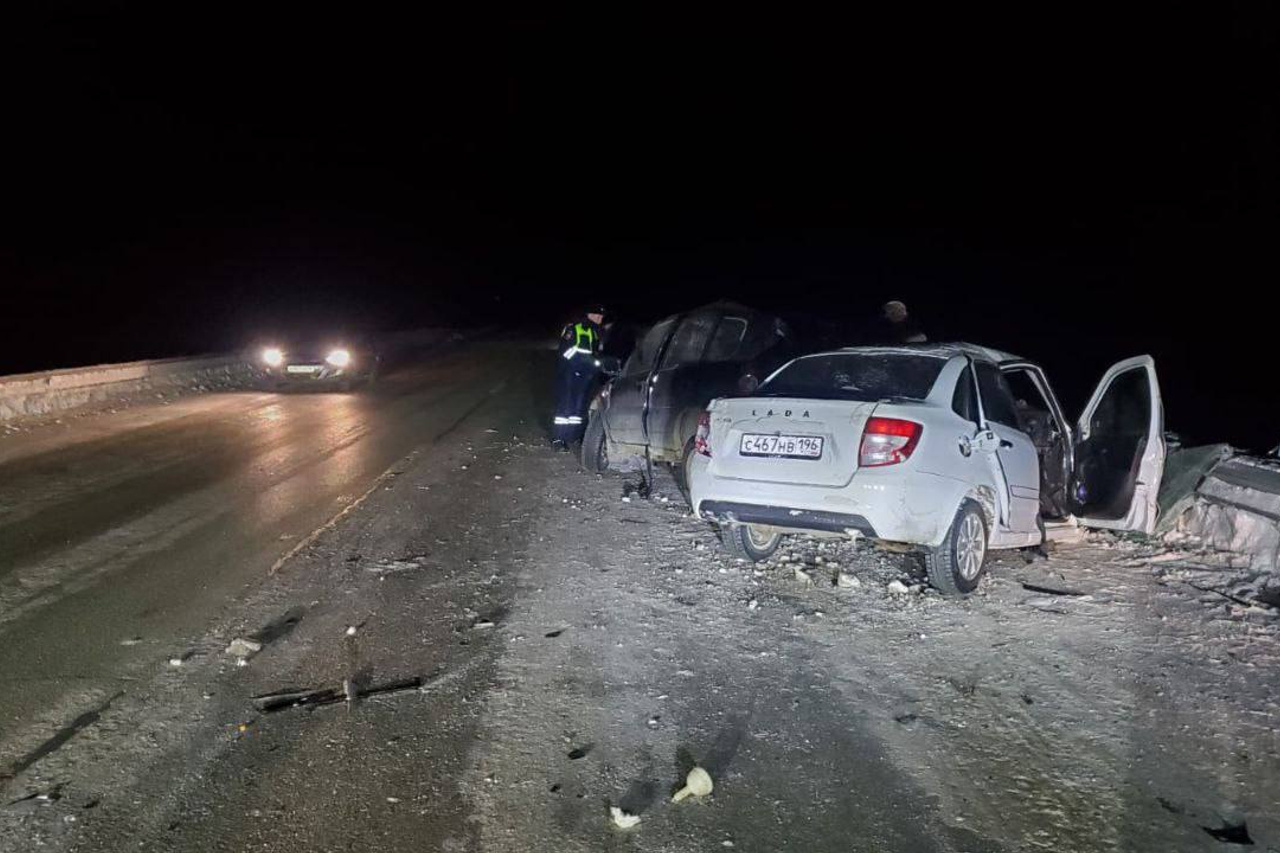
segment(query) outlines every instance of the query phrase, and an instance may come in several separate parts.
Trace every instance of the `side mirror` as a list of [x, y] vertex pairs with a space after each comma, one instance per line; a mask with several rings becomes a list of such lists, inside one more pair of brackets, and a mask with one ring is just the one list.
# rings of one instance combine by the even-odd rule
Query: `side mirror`
[[750, 372], [741, 375], [737, 384], [737, 391], [740, 396], [749, 396], [755, 393], [760, 384], [758, 378]]
[[596, 358], [596, 367], [603, 373], [610, 376], [617, 376], [621, 371], [621, 362], [619, 358], [615, 356], [602, 355]]

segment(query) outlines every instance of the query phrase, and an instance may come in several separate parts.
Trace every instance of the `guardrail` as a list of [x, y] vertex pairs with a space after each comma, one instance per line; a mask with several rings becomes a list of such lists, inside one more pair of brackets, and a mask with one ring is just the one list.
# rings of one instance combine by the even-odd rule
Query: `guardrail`
[[[120, 404], [146, 396], [247, 388], [260, 374], [251, 354], [240, 353], [137, 361], [77, 368], [69, 368], [0, 377], [0, 423], [25, 418], [45, 416], [87, 407]], [[433, 328], [394, 332], [380, 337], [383, 351], [406, 351], [437, 344], [456, 335], [452, 330]]]

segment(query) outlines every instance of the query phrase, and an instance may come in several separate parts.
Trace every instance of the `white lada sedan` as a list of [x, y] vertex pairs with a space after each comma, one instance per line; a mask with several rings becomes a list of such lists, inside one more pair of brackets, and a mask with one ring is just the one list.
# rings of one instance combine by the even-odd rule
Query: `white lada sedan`
[[1144, 355], [1118, 363], [1106, 372], [1077, 423], [1068, 424], [1041, 368], [1004, 352], [967, 344], [847, 348], [793, 359], [768, 378], [751, 397], [715, 399], [703, 416], [686, 470], [694, 513], [719, 525], [725, 546], [734, 554], [758, 561], [775, 552], [783, 535], [798, 532], [857, 537], [919, 547], [932, 584], [944, 593], [965, 594], [976, 588], [989, 550], [1035, 546], [1044, 540], [1044, 520], [1074, 516], [1086, 526], [1152, 532], [1165, 453], [1162, 403], [1152, 358]]

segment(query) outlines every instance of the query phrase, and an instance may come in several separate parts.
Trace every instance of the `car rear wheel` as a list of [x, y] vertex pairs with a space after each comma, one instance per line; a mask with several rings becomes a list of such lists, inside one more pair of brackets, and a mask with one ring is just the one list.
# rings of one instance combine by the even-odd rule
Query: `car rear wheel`
[[965, 501], [961, 506], [946, 537], [941, 545], [925, 553], [924, 561], [930, 583], [943, 594], [952, 596], [967, 595], [978, 587], [984, 569], [988, 546], [988, 534], [985, 518], [980, 507], [972, 501]]
[[776, 552], [781, 542], [782, 534], [776, 531], [771, 533], [754, 525], [740, 524], [722, 527], [721, 538], [726, 550], [733, 556], [755, 562], [766, 560]]
[[690, 498], [689, 488], [690, 480], [690, 469], [695, 450], [695, 438], [691, 437], [686, 443], [680, 461], [672, 468], [678, 489], [688, 502]]
[[582, 440], [580, 457], [582, 469], [591, 473], [603, 473], [607, 471], [609, 462], [607, 436], [604, 429], [603, 418], [598, 410], [590, 413], [588, 423]]

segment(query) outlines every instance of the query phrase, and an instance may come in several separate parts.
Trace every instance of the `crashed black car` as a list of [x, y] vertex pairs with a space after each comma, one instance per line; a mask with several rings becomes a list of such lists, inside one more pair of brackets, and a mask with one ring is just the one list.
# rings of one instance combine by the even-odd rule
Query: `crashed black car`
[[649, 461], [672, 464], [678, 479], [683, 483], [684, 465], [692, 451], [699, 418], [712, 398], [751, 393], [759, 381], [795, 354], [788, 326], [778, 317], [724, 300], [663, 319], [642, 335], [630, 356], [593, 399], [581, 450], [581, 462], [586, 471], [635, 470]]
[[294, 387], [310, 387], [318, 389], [349, 390], [358, 385], [369, 383], [376, 377], [381, 359], [377, 352], [365, 337], [336, 334], [298, 335], [274, 341], [262, 346], [257, 353], [257, 360], [267, 386], [274, 389]]

